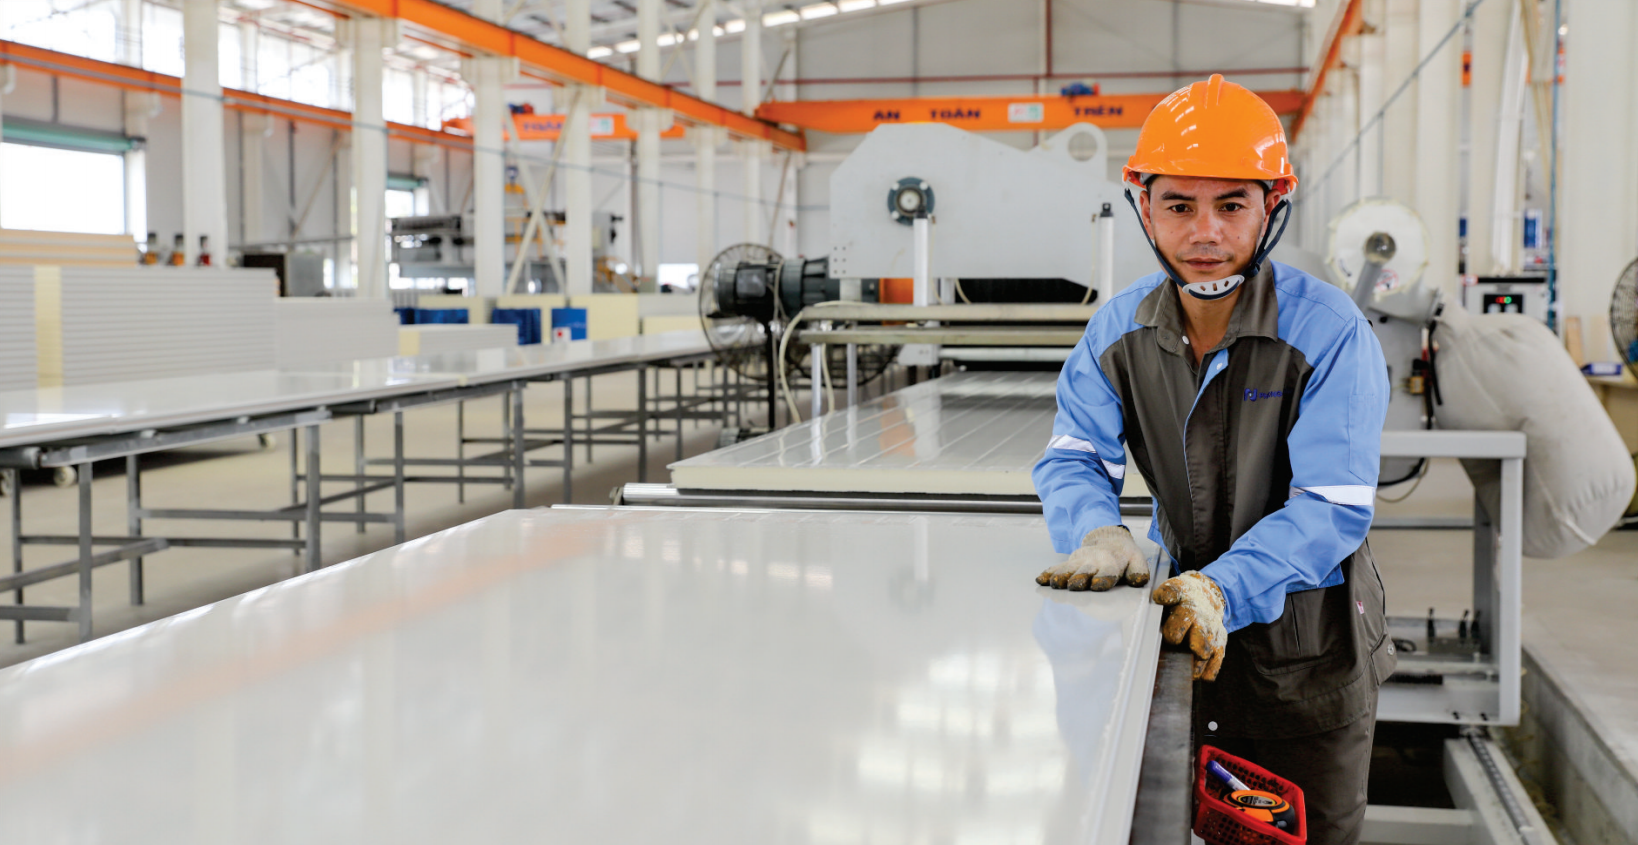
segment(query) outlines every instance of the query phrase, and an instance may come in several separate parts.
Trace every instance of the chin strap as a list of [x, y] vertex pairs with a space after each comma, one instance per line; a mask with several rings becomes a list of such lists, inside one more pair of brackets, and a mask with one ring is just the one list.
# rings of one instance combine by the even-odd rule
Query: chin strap
[[[1291, 216], [1291, 204], [1282, 198], [1271, 213], [1256, 253], [1243, 272], [1213, 281], [1193, 283], [1184, 283], [1159, 250], [1146, 227], [1130, 190], [1123, 192], [1144, 230], [1146, 241], [1168, 277], [1183, 290], [1199, 300], [1213, 300], [1226, 297], [1248, 278], [1253, 278], [1259, 273], [1263, 262], [1282, 237]], [[1283, 208], [1286, 212], [1276, 232], [1273, 226], [1273, 220]]]

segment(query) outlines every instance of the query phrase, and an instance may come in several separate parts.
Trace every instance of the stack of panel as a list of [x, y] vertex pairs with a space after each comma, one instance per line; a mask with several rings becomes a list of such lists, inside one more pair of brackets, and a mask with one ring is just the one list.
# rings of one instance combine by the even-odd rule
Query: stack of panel
[[9, 229], [0, 229], [0, 264], [11, 264], [31, 267], [35, 265], [96, 265], [123, 269], [137, 265], [137, 250], [131, 236], [81, 233], [70, 233]]
[[282, 298], [276, 301], [274, 311], [276, 320], [275, 357], [277, 368], [287, 371], [362, 359], [390, 357], [399, 353], [398, 319], [384, 299]]
[[515, 325], [504, 324], [463, 325], [459, 324], [429, 324], [399, 327], [399, 355], [424, 355], [448, 352], [514, 347], [518, 345], [518, 333]]
[[40, 386], [108, 383], [115, 381], [274, 369], [274, 309], [278, 282], [272, 270], [168, 267], [99, 268], [42, 266], [35, 269]]
[[34, 295], [34, 268], [29, 266], [0, 266], [0, 390], [34, 389], [37, 384], [37, 364]]

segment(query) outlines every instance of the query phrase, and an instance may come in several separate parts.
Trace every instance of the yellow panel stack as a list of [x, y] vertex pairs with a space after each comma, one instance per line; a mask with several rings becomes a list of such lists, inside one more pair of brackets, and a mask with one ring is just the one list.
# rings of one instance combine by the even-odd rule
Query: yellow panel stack
[[611, 293], [574, 296], [570, 298], [570, 307], [583, 308], [587, 310], [587, 339], [598, 340], [638, 336], [640, 329], [638, 296], [630, 294]]
[[136, 267], [137, 257], [135, 243], [129, 235], [109, 235], [78, 233], [66, 233], [10, 229], [0, 229], [0, 264]]

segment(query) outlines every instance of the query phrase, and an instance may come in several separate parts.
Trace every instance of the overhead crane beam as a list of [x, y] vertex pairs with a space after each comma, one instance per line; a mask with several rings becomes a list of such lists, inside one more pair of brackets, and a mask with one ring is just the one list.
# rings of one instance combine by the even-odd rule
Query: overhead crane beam
[[669, 109], [683, 122], [724, 127], [731, 135], [765, 141], [783, 149], [805, 151], [805, 140], [800, 134], [787, 131], [764, 121], [673, 90], [657, 82], [647, 80], [430, 0], [330, 0], [329, 5], [340, 11], [395, 18], [426, 33], [446, 38], [464, 47], [499, 56], [516, 57], [527, 71], [553, 82], [602, 87], [608, 99], [629, 107], [645, 106]]
[[[1044, 95], [914, 98], [874, 100], [778, 101], [764, 103], [755, 110], [758, 118], [811, 130], [846, 134], [868, 132], [883, 124], [926, 122], [945, 123], [972, 131], [1053, 131], [1084, 122], [1104, 128], [1137, 128], [1167, 93], [1109, 95]], [[1280, 115], [1296, 113], [1304, 101], [1302, 90], [1257, 92]]]
[[[152, 92], [163, 96], [180, 97], [183, 92], [182, 81], [177, 77], [7, 41], [0, 41], [0, 64], [10, 63], [24, 69], [51, 75], [70, 77], [126, 90]], [[300, 122], [318, 124], [345, 131], [353, 130], [351, 112], [311, 105], [230, 88], [222, 88], [223, 108], [271, 115]], [[470, 150], [472, 146], [470, 137], [423, 127], [386, 121], [387, 136], [415, 143]]]
[[1324, 94], [1329, 72], [1341, 63], [1341, 52], [1345, 39], [1360, 32], [1363, 19], [1363, 0], [1347, 0], [1332, 23], [1323, 57], [1312, 75], [1310, 87], [1303, 99], [1300, 109], [1291, 125], [1290, 136], [1293, 141], [1298, 137], [1319, 96]]

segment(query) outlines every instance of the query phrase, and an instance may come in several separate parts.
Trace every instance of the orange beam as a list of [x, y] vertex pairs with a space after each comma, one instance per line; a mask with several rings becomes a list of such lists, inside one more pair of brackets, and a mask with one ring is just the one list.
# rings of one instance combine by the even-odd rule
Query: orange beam
[[[559, 137], [566, 118], [565, 114], [513, 114], [513, 128], [516, 134], [506, 133], [522, 141], [553, 141]], [[624, 113], [592, 113], [590, 117], [590, 134], [593, 140], [637, 140], [638, 132], [630, 127]], [[446, 130], [454, 130], [469, 137], [472, 133], [472, 120], [469, 116], [442, 121]], [[661, 133], [661, 137], [667, 139], [680, 139], [686, 137], [685, 128], [680, 124], [675, 123]]]
[[1333, 24], [1324, 58], [1313, 80], [1291, 125], [1290, 138], [1294, 142], [1313, 109], [1318, 97], [1324, 92], [1329, 72], [1341, 62], [1341, 50], [1344, 39], [1358, 32], [1362, 23], [1363, 0], [1347, 0], [1346, 4], [1340, 11]]
[[[868, 132], [883, 124], [927, 122], [945, 123], [973, 131], [1017, 131], [1056, 130], [1087, 121], [1104, 128], [1139, 128], [1149, 113], [1168, 94], [1151, 94], [1066, 96], [968, 97], [830, 101], [785, 101], [765, 103], [757, 111], [757, 116], [770, 121], [797, 126], [807, 130], [846, 134]], [[1302, 103], [1301, 91], [1258, 92], [1280, 114], [1295, 112]]]
[[719, 126], [740, 137], [767, 140], [777, 147], [798, 151], [806, 150], [803, 136], [740, 113], [679, 92], [530, 37], [431, 0], [330, 0], [330, 5], [347, 11], [397, 19], [489, 54], [516, 57], [525, 66], [544, 74], [549, 80], [563, 84], [577, 83], [601, 87], [611, 101], [630, 107], [648, 106], [669, 109], [687, 123]]
[[[122, 89], [156, 93], [172, 97], [181, 97], [181, 79], [119, 64], [109, 63], [7, 41], [0, 41], [0, 63], [8, 62], [43, 73], [80, 79]], [[223, 88], [223, 106], [236, 110], [269, 114], [350, 131], [352, 127], [351, 113], [270, 97], [252, 92]], [[458, 135], [417, 126], [388, 122], [388, 134], [411, 142], [465, 149], [471, 149], [471, 140]]]

